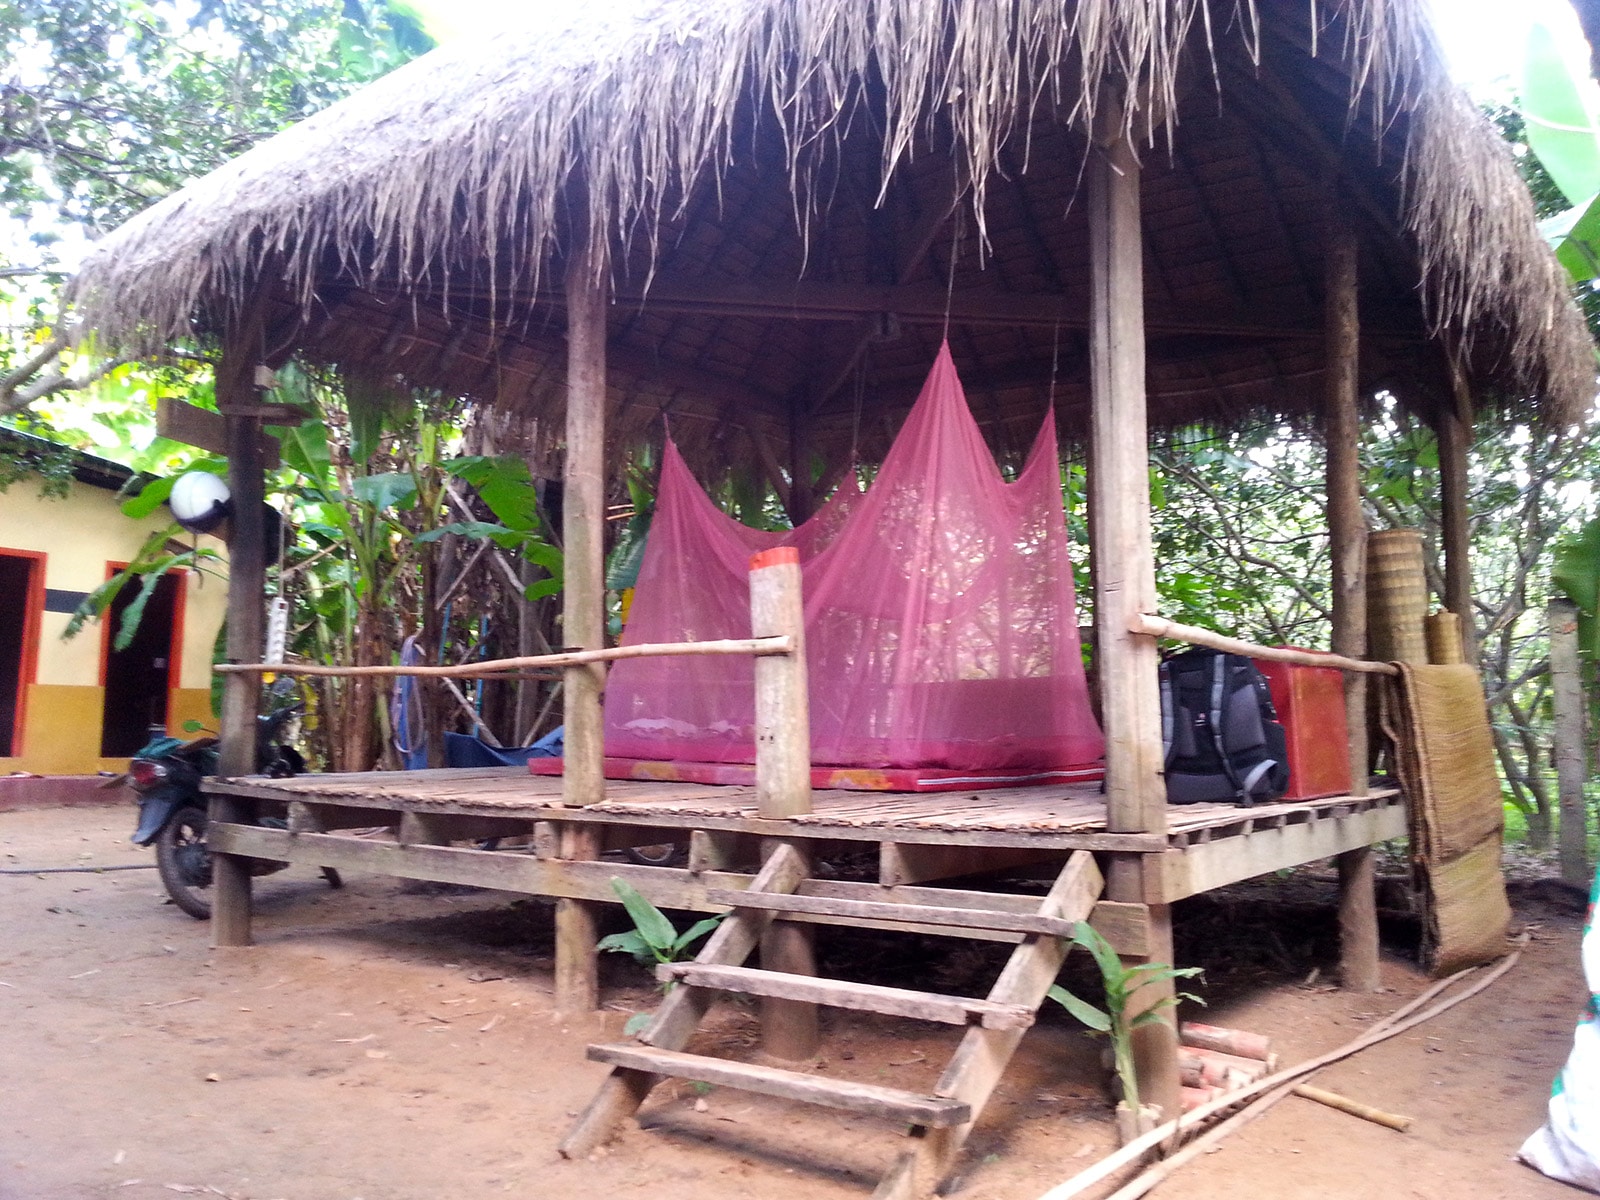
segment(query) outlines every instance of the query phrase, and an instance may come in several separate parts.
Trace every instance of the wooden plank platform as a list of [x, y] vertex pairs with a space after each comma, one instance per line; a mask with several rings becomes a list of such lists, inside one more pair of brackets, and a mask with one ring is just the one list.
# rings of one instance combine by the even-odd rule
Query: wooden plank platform
[[1166, 834], [1108, 833], [1105, 803], [1097, 785], [1048, 785], [966, 792], [899, 794], [832, 790], [814, 792], [812, 813], [778, 820], [757, 817], [753, 787], [672, 782], [607, 781], [605, 802], [577, 810], [562, 806], [560, 778], [530, 776], [522, 767], [305, 775], [288, 779], [251, 778], [206, 780], [207, 792], [286, 803], [337, 806], [347, 822], [351, 810], [368, 809], [533, 821], [579, 822], [646, 827], [661, 830], [716, 830], [774, 836], [895, 843], [1157, 853], [1185, 850], [1194, 861], [1206, 857], [1200, 848], [1219, 841], [1278, 831], [1272, 842], [1320, 847], [1321, 838], [1282, 834], [1291, 826], [1316, 827], [1363, 813], [1383, 812], [1384, 818], [1371, 820], [1376, 841], [1404, 835], [1403, 803], [1396, 788], [1376, 786], [1366, 798], [1344, 796], [1243, 807], [1221, 803], [1170, 807]]

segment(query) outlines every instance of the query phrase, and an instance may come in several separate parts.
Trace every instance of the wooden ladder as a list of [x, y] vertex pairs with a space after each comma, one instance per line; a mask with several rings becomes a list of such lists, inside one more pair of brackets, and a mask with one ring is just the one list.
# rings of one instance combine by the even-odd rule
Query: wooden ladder
[[[664, 1077], [683, 1078], [885, 1118], [909, 1125], [909, 1140], [874, 1192], [874, 1200], [906, 1200], [930, 1194], [943, 1182], [1060, 969], [1070, 945], [1065, 939], [1075, 922], [1087, 919], [1104, 886], [1099, 870], [1088, 851], [1073, 852], [1034, 915], [949, 909], [939, 923], [977, 929], [1025, 931], [987, 998], [957, 997], [743, 967], [768, 924], [786, 912], [816, 912], [821, 904], [829, 915], [927, 925], [936, 910], [908, 904], [865, 903], [794, 895], [809, 873], [804, 858], [791, 846], [780, 843], [746, 891], [709, 892], [708, 899], [734, 909], [709, 938], [695, 962], [662, 965], [658, 977], [676, 983], [635, 1043], [590, 1045], [588, 1058], [611, 1065], [610, 1074], [558, 1149], [568, 1159], [586, 1155], [608, 1137]], [[736, 992], [966, 1026], [966, 1033], [930, 1095], [682, 1052], [719, 992]]]

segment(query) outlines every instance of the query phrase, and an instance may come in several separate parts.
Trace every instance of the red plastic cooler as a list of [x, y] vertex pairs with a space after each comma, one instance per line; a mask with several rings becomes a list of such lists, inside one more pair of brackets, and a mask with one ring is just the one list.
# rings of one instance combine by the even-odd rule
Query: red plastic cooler
[[1299, 800], [1347, 794], [1350, 789], [1348, 738], [1342, 672], [1333, 668], [1317, 668], [1258, 659], [1254, 661], [1268, 682], [1272, 700], [1287, 736], [1290, 777], [1286, 800]]

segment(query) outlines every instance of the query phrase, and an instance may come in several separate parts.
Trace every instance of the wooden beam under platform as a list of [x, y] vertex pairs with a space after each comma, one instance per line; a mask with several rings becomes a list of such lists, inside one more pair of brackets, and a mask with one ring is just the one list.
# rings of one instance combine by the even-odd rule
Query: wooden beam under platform
[[[610, 881], [621, 877], [662, 907], [711, 912], [725, 909], [710, 894], [746, 887], [757, 866], [762, 838], [805, 842], [817, 860], [860, 856], [856, 848], [877, 846], [879, 869], [875, 883], [813, 878], [799, 894], [824, 900], [925, 906], [1013, 915], [1035, 913], [1038, 896], [976, 882], [959, 887], [918, 885], [985, 874], [1036, 874], [1058, 866], [1076, 848], [1133, 854], [1154, 864], [1161, 902], [1349, 849], [1365, 835], [1377, 841], [1404, 834], [1404, 805], [1394, 788], [1375, 788], [1368, 798], [1338, 797], [1255, 806], [1197, 805], [1174, 811], [1167, 834], [1114, 834], [1104, 831], [1105, 801], [1092, 789], [1033, 788], [891, 797], [876, 793], [818, 792], [814, 813], [774, 821], [739, 815], [755, 807], [751, 788], [608, 781], [606, 802], [580, 809], [559, 807], [559, 780], [531, 777], [517, 767], [207, 781], [207, 790], [246, 806], [257, 804], [289, 814], [288, 830], [237, 824], [218, 829], [216, 847], [283, 861], [342, 867], [591, 903], [616, 900]], [[1145, 896], [1098, 903], [1092, 922], [1122, 955], [1142, 957], [1153, 953]], [[627, 862], [563, 858], [562, 828], [585, 829], [592, 854], [671, 841], [692, 847], [687, 867], [650, 867]], [[990, 929], [918, 922], [916, 933], [1015, 942], [1023, 933], [1000, 920]], [[847, 910], [795, 913], [802, 923], [901, 929]], [[388, 832], [410, 813], [427, 819], [433, 843], [401, 844]], [[499, 850], [441, 844], [498, 837]], [[342, 829], [368, 829], [360, 837], [331, 832]]]

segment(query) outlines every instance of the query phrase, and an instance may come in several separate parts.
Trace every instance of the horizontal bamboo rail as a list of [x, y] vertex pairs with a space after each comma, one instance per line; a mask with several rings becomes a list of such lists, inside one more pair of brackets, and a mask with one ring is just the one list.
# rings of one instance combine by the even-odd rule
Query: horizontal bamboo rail
[[265, 673], [318, 676], [369, 676], [392, 677], [407, 676], [457, 678], [500, 677], [504, 672], [534, 668], [562, 668], [641, 657], [750, 655], [755, 657], [788, 655], [794, 653], [794, 639], [786, 634], [781, 636], [682, 643], [646, 643], [637, 645], [491, 660], [454, 666], [332, 666], [280, 663], [217, 664], [213, 669], [222, 673]]
[[1132, 633], [1184, 641], [1225, 652], [1253, 658], [1369, 674], [1398, 675], [1398, 669], [1391, 663], [1349, 658], [1341, 655], [1265, 646], [1229, 637], [1201, 628], [1182, 624], [1149, 614], [1140, 613], [1130, 619], [1129, 628]]

